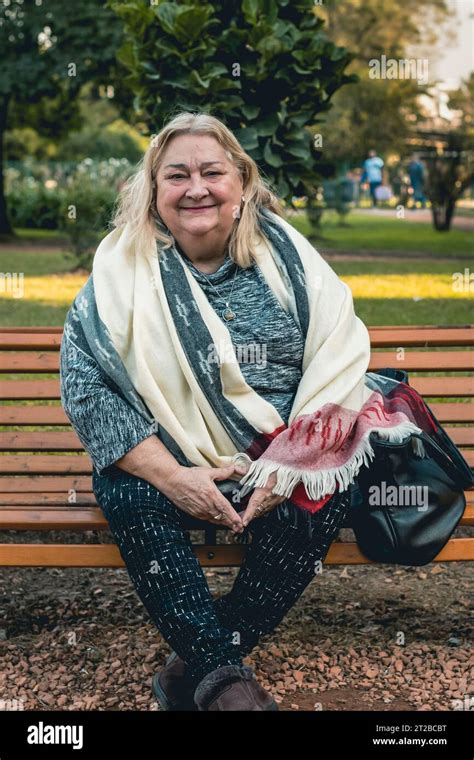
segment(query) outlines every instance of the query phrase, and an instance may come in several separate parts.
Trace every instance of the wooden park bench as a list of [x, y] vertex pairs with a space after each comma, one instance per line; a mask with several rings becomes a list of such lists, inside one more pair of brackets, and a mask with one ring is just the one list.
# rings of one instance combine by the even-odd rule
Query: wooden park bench
[[[0, 531], [107, 531], [109, 526], [92, 492], [92, 465], [60, 404], [59, 373], [59, 351], [63, 327], [11, 327], [0, 332], [0, 398], [10, 403], [2, 405], [0, 421]], [[406, 326], [372, 327], [370, 332], [373, 351], [370, 366], [373, 370], [388, 366], [408, 370], [412, 386], [420, 392], [470, 464], [474, 464], [473, 362], [474, 324], [460, 327]], [[124, 563], [115, 543], [12, 543], [0, 543], [0, 566], [83, 567], [122, 567]], [[204, 532], [204, 544], [192, 543], [202, 566], [237, 566], [241, 564], [246, 545], [217, 542], [222, 530], [210, 524]], [[457, 530], [435, 561], [474, 560], [474, 537], [458, 537]], [[352, 541], [334, 541], [326, 559], [327, 564], [359, 564], [368, 562]], [[461, 526], [474, 525], [474, 491], [466, 492], [467, 506]], [[21, 379], [22, 374], [38, 374], [38, 380]], [[41, 379], [44, 374], [56, 374], [55, 379]], [[400, 362], [400, 348], [406, 349], [404, 359]]]

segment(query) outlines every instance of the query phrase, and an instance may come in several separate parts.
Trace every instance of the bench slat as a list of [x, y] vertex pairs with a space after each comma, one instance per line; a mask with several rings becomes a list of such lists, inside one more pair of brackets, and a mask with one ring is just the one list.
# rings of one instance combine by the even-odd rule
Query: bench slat
[[465, 376], [463, 377], [428, 377], [412, 376], [410, 379], [410, 385], [424, 397], [470, 397], [474, 396], [474, 378]]
[[[74, 505], [64, 508], [59, 506], [43, 505], [38, 507], [30, 506], [25, 506], [21, 509], [14, 505], [0, 507], [0, 530], [59, 530], [63, 529], [72, 530], [108, 530], [108, 522], [99, 506]], [[464, 526], [474, 526], [474, 503], [471, 501], [466, 508], [460, 524]]]
[[42, 372], [53, 373], [59, 371], [59, 357], [58, 352], [40, 352], [33, 351], [29, 352], [8, 352], [0, 353], [0, 372], [7, 373], [16, 373], [29, 372], [27, 373]]
[[[0, 409], [0, 425], [4, 426], [9, 425], [19, 426], [24, 425], [70, 425], [69, 420], [61, 406], [5, 406]], [[431, 409], [440, 422], [474, 422], [474, 405], [465, 403], [447, 403], [430, 404]]]
[[[90, 458], [86, 455], [82, 455], [78, 454], [64, 457], [51, 455], [20, 455], [8, 454], [0, 456], [0, 474], [17, 475], [28, 473], [38, 475], [69, 474], [81, 474], [86, 475], [92, 473], [92, 464]], [[474, 468], [474, 451], [471, 449], [460, 447], [460, 450], [470, 466]]]
[[0, 510], [0, 530], [80, 530], [92, 530], [103, 531], [108, 529], [108, 522], [99, 507], [76, 507], [63, 509], [56, 507], [25, 508], [21, 509], [16, 506], [10, 509], [2, 506]]
[[90, 475], [92, 472], [92, 464], [88, 455], [82, 454], [67, 456], [41, 455], [4, 455], [0, 456], [0, 474], [41, 474], [45, 475], [62, 474], [75, 474]]
[[[368, 328], [372, 346], [377, 348], [395, 346], [411, 347], [422, 346], [432, 347], [451, 346], [465, 346], [474, 345], [474, 325], [462, 327], [452, 326], [445, 326], [438, 328], [431, 326], [389, 326], [374, 326]], [[18, 327], [2, 328], [0, 335], [0, 350], [12, 350], [39, 349], [46, 350], [59, 349], [63, 331], [63, 326], [51, 327], [30, 326], [32, 327]]]
[[5, 400], [60, 400], [60, 385], [59, 380], [2, 380], [0, 383], [0, 399]]
[[398, 358], [396, 351], [392, 352], [386, 352], [372, 353], [368, 370], [372, 371], [388, 367], [409, 371], [440, 371], [444, 370], [455, 371], [471, 371], [474, 367], [474, 353], [470, 351], [442, 352], [427, 352], [405, 351], [403, 361]]
[[[474, 378], [469, 376], [455, 377], [436, 377], [412, 376], [409, 383], [422, 395], [428, 397], [432, 396], [439, 397], [474, 397]], [[60, 400], [60, 387], [59, 380], [31, 380], [27, 381], [21, 380], [5, 380], [0, 383], [0, 400], [30, 400], [43, 399]]]
[[449, 402], [445, 403], [434, 403], [429, 405], [433, 413], [441, 423], [452, 422], [474, 422], [474, 405], [471, 403], [458, 403]]
[[34, 334], [41, 333], [46, 335], [51, 334], [62, 334], [63, 330], [63, 326], [40, 326], [34, 325], [36, 326], [12, 326], [2, 327], [1, 335], [10, 334]]
[[40, 405], [19, 407], [13, 406], [3, 406], [0, 410], [0, 425], [4, 426], [11, 425], [19, 426], [22, 425], [66, 425], [70, 426], [70, 422], [61, 406], [41, 406]]
[[469, 346], [474, 345], [474, 327], [460, 328], [420, 328], [407, 326], [402, 328], [388, 326], [384, 328], [378, 327], [368, 328], [372, 347], [376, 348], [387, 347], [420, 347]]
[[[72, 512], [77, 508], [86, 505], [98, 505], [93, 492], [78, 492], [74, 495], [77, 497], [75, 502], [68, 501], [68, 492], [34, 493], [6, 492], [0, 491], [0, 507], [8, 506], [15, 507], [33, 505], [38, 508], [46, 507], [65, 506]], [[3, 484], [0, 480], [0, 486], [3, 490]]]
[[41, 432], [31, 431], [19, 432], [15, 431], [11, 432], [0, 432], [0, 451], [84, 451], [82, 444], [75, 431], [71, 430], [62, 432], [48, 431]]
[[0, 350], [16, 351], [33, 350], [59, 350], [62, 338], [62, 327], [58, 333], [44, 333], [38, 332], [30, 334], [24, 333], [7, 333], [2, 330], [0, 334]]
[[[372, 353], [368, 370], [375, 370], [386, 367], [396, 367], [408, 371], [439, 371], [444, 369], [466, 371], [473, 369], [473, 353], [469, 351], [458, 351], [428, 352], [406, 351], [403, 360], [399, 359], [396, 351]], [[29, 352], [8, 352], [0, 353], [0, 372], [7, 373], [20, 373], [24, 372], [35, 373], [53, 373], [59, 371], [59, 352], [31, 351]]]
[[445, 426], [445, 431], [452, 439], [457, 446], [474, 446], [474, 427], [457, 427]]
[[[82, 443], [75, 432], [71, 431], [45, 431], [41, 432], [33, 431], [26, 431], [0, 432], [0, 451], [83, 451]], [[457, 445], [474, 446], [474, 427], [445, 427], [446, 431]]]
[[89, 476], [42, 476], [34, 475], [10, 477], [5, 475], [0, 478], [0, 489], [3, 494], [10, 493], [20, 493], [24, 494], [29, 493], [66, 493], [71, 490], [79, 492], [92, 492], [92, 478]]
[[[0, 544], [0, 566], [47, 567], [125, 567], [124, 563], [117, 546], [112, 544]], [[194, 552], [203, 567], [228, 566], [241, 566], [246, 547], [241, 545], [225, 545], [209, 546], [193, 544]], [[330, 548], [324, 564], [374, 564], [364, 557], [355, 543], [335, 542]], [[438, 562], [453, 561], [474, 561], [474, 543], [471, 539], [458, 538], [450, 540], [434, 561]]]

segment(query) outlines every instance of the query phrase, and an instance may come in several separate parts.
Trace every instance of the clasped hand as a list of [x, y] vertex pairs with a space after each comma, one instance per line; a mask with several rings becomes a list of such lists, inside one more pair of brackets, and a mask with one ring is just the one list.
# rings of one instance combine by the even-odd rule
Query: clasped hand
[[230, 479], [239, 481], [247, 471], [247, 466], [233, 464], [226, 467], [217, 468], [199, 467], [185, 467], [178, 465], [167, 478], [165, 482], [160, 484], [160, 489], [177, 507], [198, 519], [217, 523], [221, 525], [226, 525], [235, 533], [242, 533], [245, 527], [256, 517], [266, 516], [273, 508], [284, 501], [286, 497], [274, 494], [272, 490], [276, 483], [276, 474], [272, 473], [269, 477], [266, 486], [254, 490], [245, 510], [242, 514], [238, 513], [216, 486], [214, 481], [219, 480]]
[[255, 488], [244, 512], [241, 517], [243, 526], [246, 527], [254, 517], [261, 517], [265, 516], [274, 508], [284, 501], [287, 497], [271, 493], [276, 484], [277, 478], [276, 474], [272, 473], [268, 478], [267, 483], [265, 487]]

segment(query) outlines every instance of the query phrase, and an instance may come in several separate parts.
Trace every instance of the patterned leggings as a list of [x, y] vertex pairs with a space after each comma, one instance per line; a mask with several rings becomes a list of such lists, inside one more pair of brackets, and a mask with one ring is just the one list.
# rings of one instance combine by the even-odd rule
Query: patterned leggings
[[[332, 541], [336, 537], [350, 505], [350, 492], [336, 493], [314, 516], [306, 512], [303, 519], [299, 508], [286, 501], [263, 518], [254, 518], [247, 529], [252, 534], [252, 542], [247, 544], [244, 560], [229, 594], [213, 599], [204, 572], [194, 553], [189, 536], [183, 525], [184, 513], [147, 481], [114, 467], [101, 476], [93, 469], [93, 488], [95, 496], [105, 515], [135, 589], [153, 621], [169, 645], [187, 664], [189, 674], [199, 680], [214, 669], [229, 664], [242, 664], [242, 660], [258, 642], [261, 636], [272, 632], [318, 573]], [[198, 529], [210, 524], [199, 520]]]

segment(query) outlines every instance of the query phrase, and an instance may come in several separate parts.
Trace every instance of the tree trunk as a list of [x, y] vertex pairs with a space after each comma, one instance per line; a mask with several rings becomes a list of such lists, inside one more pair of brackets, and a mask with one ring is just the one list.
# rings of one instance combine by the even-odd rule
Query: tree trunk
[[0, 100], [0, 235], [12, 235], [13, 233], [8, 217], [7, 208], [4, 190], [4, 144], [3, 144], [7, 121], [7, 114], [10, 97], [6, 97]]
[[438, 231], [449, 231], [450, 229], [452, 219], [455, 206], [455, 200], [450, 199], [441, 204], [434, 202], [432, 204], [432, 214], [434, 227]]
[[321, 230], [321, 221], [324, 209], [323, 205], [317, 204], [311, 201], [308, 201], [306, 211], [307, 217], [310, 223], [311, 229], [314, 234], [319, 234]]

